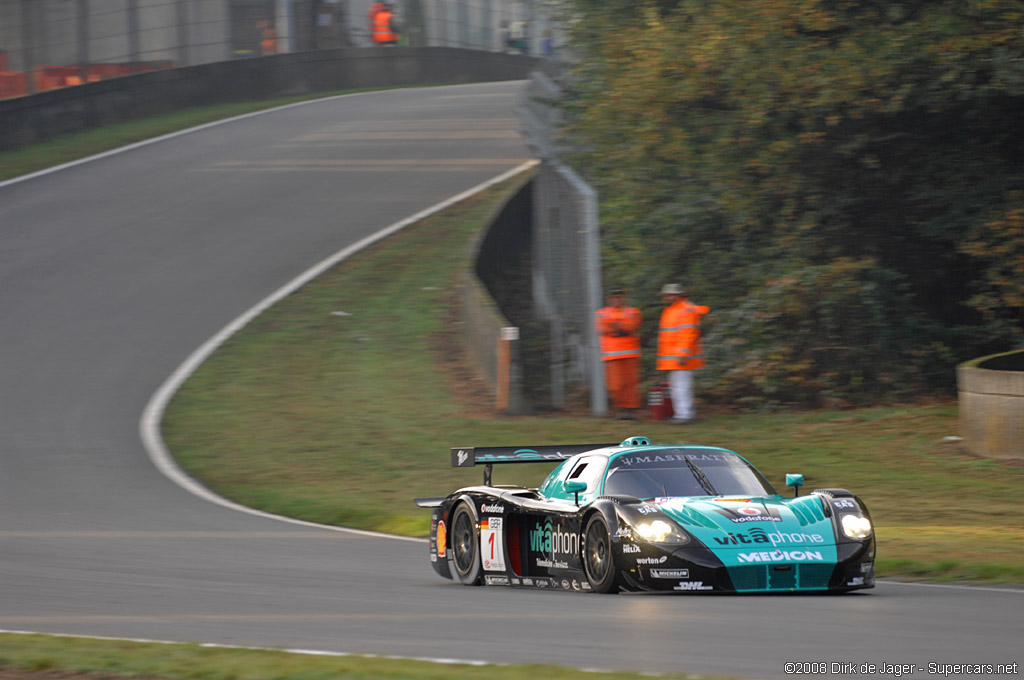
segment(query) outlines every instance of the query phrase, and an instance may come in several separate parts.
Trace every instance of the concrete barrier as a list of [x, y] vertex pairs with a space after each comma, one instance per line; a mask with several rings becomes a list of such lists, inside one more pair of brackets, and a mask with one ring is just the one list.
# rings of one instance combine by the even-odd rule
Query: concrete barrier
[[488, 224], [472, 245], [468, 264], [460, 282], [462, 307], [463, 335], [469, 358], [479, 374], [495, 394], [495, 403], [498, 409], [511, 415], [525, 414], [530, 408], [523, 391], [523, 365], [519, 340], [502, 340], [502, 329], [514, 326], [503, 314], [481, 271], [492, 267], [495, 257], [495, 249], [509, 242], [511, 230], [529, 234], [529, 197], [532, 191], [531, 179], [533, 175], [532, 171], [520, 176], [520, 185], [514, 195], [488, 219]]
[[1024, 349], [985, 357], [962, 363], [957, 369], [961, 431], [967, 449], [977, 455], [993, 458], [1024, 459]]
[[525, 79], [538, 61], [534, 57], [446, 47], [395, 47], [391, 48], [350, 48], [267, 56], [149, 72], [45, 91], [31, 96], [0, 100], [0, 151], [36, 143], [65, 134], [100, 126], [187, 108], [232, 102], [259, 100], [355, 88], [479, 82]]

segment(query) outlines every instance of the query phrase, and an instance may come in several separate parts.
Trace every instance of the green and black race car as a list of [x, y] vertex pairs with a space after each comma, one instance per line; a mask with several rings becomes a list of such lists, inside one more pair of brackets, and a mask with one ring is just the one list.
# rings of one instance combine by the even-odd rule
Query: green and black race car
[[[867, 508], [854, 494], [842, 489], [820, 489], [799, 497], [802, 475], [787, 475], [786, 484], [796, 488], [794, 497], [782, 498], [758, 470], [735, 452], [716, 447], [691, 445], [652, 445], [647, 438], [635, 437], [616, 445], [582, 445], [451, 449], [453, 467], [486, 466], [483, 485], [463, 488], [443, 498], [415, 499], [419, 506], [433, 508], [429, 554], [434, 569], [442, 576], [469, 585], [481, 584], [609, 593], [621, 590], [699, 592], [846, 591], [874, 587], [875, 545], [873, 527]], [[537, 489], [491, 484], [492, 464], [562, 461]]]

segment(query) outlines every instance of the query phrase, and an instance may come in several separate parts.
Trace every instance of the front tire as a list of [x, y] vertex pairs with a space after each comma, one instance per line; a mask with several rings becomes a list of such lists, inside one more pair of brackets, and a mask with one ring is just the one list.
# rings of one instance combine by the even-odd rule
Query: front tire
[[451, 532], [453, 563], [454, 569], [459, 581], [466, 585], [479, 585], [481, 572], [481, 557], [479, 547], [479, 534], [475, 514], [468, 504], [464, 502], [459, 504], [453, 515], [451, 525]]
[[599, 513], [595, 513], [588, 521], [584, 532], [583, 551], [583, 561], [584, 571], [593, 590], [598, 593], [607, 594], [617, 593], [619, 589], [617, 574], [612, 553], [610, 534], [605, 518]]

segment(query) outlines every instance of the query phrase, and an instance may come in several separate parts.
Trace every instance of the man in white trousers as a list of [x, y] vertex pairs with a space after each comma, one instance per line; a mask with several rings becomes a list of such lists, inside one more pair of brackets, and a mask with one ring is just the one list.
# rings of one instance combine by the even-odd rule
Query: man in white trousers
[[693, 370], [705, 367], [705, 361], [702, 353], [700, 324], [702, 316], [710, 312], [708, 307], [693, 304], [681, 285], [673, 283], [662, 286], [661, 296], [666, 305], [660, 318], [656, 369], [667, 372], [675, 415], [670, 422], [677, 424], [688, 424], [696, 418], [694, 402]]

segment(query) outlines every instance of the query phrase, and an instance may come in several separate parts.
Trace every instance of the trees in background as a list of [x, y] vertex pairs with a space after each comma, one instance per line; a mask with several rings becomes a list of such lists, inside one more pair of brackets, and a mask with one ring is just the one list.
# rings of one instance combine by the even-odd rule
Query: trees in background
[[700, 303], [713, 307], [706, 331], [708, 359], [703, 393], [731, 403], [847, 404], [950, 388], [955, 361], [1024, 345], [1024, 4], [1016, 0], [919, 0], [906, 2], [819, 0], [563, 0], [573, 20], [573, 44], [580, 57], [567, 106], [570, 140], [581, 149], [572, 160], [600, 190], [605, 283], [627, 286], [635, 299], [649, 299], [648, 320], [656, 319], [654, 292], [666, 281], [682, 281]]

